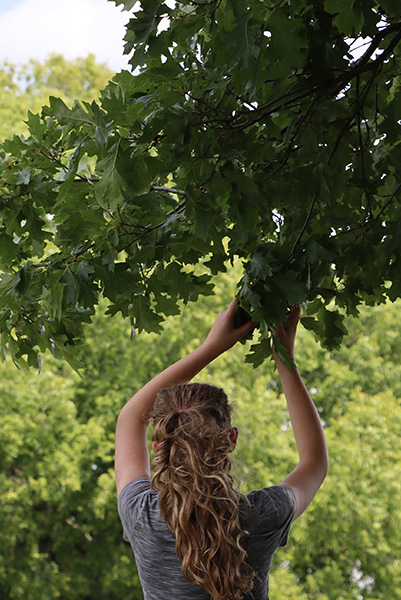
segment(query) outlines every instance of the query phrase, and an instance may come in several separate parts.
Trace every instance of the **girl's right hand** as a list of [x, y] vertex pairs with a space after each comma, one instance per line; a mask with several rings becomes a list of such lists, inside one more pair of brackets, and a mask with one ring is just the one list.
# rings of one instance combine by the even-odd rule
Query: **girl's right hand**
[[[294, 349], [297, 326], [300, 318], [301, 310], [299, 304], [294, 307], [293, 306], [287, 316], [287, 321], [285, 324], [277, 326], [274, 334], [287, 351], [291, 358], [294, 358]], [[274, 347], [274, 339], [273, 342], [273, 354], [275, 361], [280, 360], [278, 355]]]

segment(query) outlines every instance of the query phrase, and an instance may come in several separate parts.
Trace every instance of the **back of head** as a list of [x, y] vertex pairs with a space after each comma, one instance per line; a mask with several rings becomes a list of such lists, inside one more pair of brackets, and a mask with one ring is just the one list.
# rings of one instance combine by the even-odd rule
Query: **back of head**
[[232, 439], [231, 408], [223, 390], [207, 384], [186, 384], [159, 391], [152, 416], [154, 430], [153, 439], [157, 444], [156, 456], [152, 465], [155, 472], [152, 482], [153, 487], [159, 491], [159, 502], [162, 515], [167, 525], [175, 535], [177, 553], [182, 562], [182, 571], [185, 578], [204, 587], [215, 600], [240, 600], [243, 594], [251, 589], [253, 576], [245, 562], [246, 554], [241, 544], [241, 538], [247, 533], [241, 529], [239, 521], [239, 508], [245, 497], [237, 490], [235, 478], [230, 474], [231, 464], [230, 455], [234, 447]]

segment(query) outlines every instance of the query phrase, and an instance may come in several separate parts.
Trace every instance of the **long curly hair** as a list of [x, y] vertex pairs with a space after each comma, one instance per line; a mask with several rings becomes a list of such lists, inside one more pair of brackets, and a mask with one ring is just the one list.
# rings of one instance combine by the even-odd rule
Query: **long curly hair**
[[248, 501], [238, 488], [238, 480], [230, 473], [231, 465], [230, 455], [234, 447], [231, 437], [231, 407], [223, 390], [212, 385], [192, 383], [175, 386], [158, 392], [151, 418], [153, 425], [153, 441], [157, 443], [156, 454], [152, 464], [155, 473], [152, 479], [152, 488], [159, 492], [159, 502], [161, 513], [169, 529], [175, 534], [177, 554], [182, 563], [182, 573], [187, 581], [200, 585], [216, 600], [240, 600], [253, 586], [253, 573], [246, 562], [246, 553], [241, 542], [247, 532], [241, 528], [239, 518], [249, 505]]

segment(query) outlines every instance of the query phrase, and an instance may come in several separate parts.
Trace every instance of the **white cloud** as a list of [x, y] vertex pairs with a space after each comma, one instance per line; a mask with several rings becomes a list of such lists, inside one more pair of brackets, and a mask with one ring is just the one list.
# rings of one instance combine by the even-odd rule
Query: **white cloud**
[[112, 2], [105, 0], [26, 0], [10, 10], [0, 14], [0, 62], [7, 59], [15, 63], [23, 63], [32, 58], [43, 60], [51, 53], [61, 53], [68, 59], [79, 57], [85, 57], [90, 53], [95, 54], [98, 62], [106, 62], [115, 72], [127, 67], [128, 59], [123, 54], [123, 38], [125, 34], [124, 26], [129, 19], [129, 13], [123, 11]]

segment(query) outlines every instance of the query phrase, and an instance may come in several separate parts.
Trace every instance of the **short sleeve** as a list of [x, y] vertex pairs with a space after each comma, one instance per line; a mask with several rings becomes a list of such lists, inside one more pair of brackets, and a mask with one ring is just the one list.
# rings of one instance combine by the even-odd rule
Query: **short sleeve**
[[148, 494], [152, 491], [150, 478], [138, 478], [128, 483], [121, 491], [118, 497], [118, 510], [123, 527], [123, 538], [127, 541], [129, 538], [128, 532], [133, 530], [139, 514]]
[[277, 515], [279, 528], [280, 532], [279, 543], [280, 546], [285, 546], [287, 542], [290, 527], [293, 521], [296, 509], [296, 498], [294, 493], [290, 488], [283, 484], [280, 485], [269, 487], [269, 495], [275, 507]]

